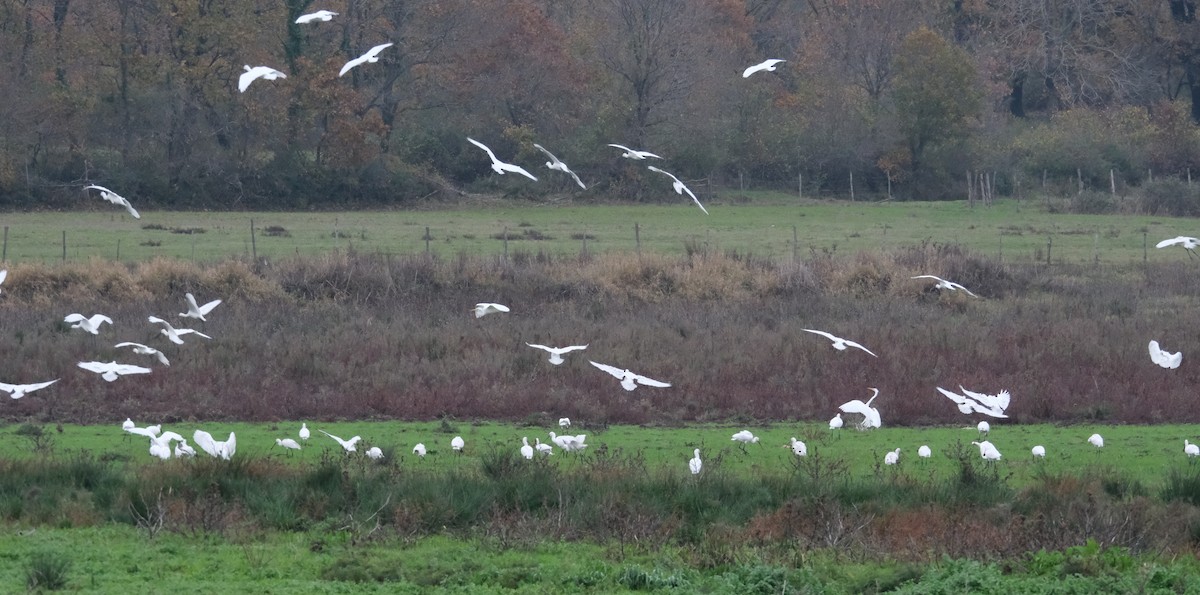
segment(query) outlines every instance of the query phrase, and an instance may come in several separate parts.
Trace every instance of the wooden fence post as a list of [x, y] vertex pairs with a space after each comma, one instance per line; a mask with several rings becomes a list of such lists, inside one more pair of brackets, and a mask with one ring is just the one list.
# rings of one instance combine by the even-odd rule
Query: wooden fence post
[[250, 235], [252, 254], [252, 258], [256, 264], [257, 262], [256, 240], [255, 235], [255, 226], [254, 221], [252, 218], [250, 221]]
[[62, 261], [65, 262], [67, 254], [67, 239], [66, 241], [67, 234], [66, 230], [62, 230]]
[[640, 227], [639, 223], [635, 222], [635, 244], [637, 253], [640, 257], [641, 254], [640, 233]]
[[508, 235], [507, 226], [504, 226], [503, 231], [503, 258], [506, 263], [508, 259]]
[[851, 170], [849, 173], [849, 178], [850, 200], [853, 202], [855, 199], [854, 184], [853, 177], [853, 173]]
[[3, 229], [3, 244], [2, 253], [0, 253], [0, 262], [7, 262], [7, 247], [9, 226], [5, 225]]

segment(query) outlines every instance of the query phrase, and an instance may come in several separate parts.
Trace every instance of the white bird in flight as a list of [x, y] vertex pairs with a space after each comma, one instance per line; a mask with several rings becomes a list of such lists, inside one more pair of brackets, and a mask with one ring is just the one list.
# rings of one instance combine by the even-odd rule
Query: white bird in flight
[[901, 450], [902, 449], [898, 448], [893, 451], [886, 454], [883, 462], [887, 465], [898, 465]]
[[537, 344], [532, 344], [526, 343], [528, 346], [548, 352], [550, 356], [548, 361], [555, 365], [560, 365], [565, 361], [562, 357], [563, 354], [573, 351], [586, 349], [589, 345], [578, 345], [559, 348], [546, 346]]
[[124, 342], [114, 345], [115, 348], [128, 347], [132, 347], [135, 354], [155, 356], [164, 365], [170, 366], [168, 358], [159, 350], [139, 343], [131, 342]]
[[510, 311], [510, 308], [502, 304], [496, 303], [477, 303], [473, 309], [476, 318], [480, 318], [486, 315], [494, 313], [506, 313]]
[[97, 185], [89, 185], [84, 189], [95, 189], [100, 191], [101, 198], [113, 204], [122, 206], [136, 219], [140, 219], [140, 215], [127, 199], [108, 189]]
[[709, 214], [706, 209], [688, 187], [674, 175], [666, 171], [653, 166], [647, 166], [649, 170], [663, 174], [669, 177], [673, 180], [673, 187], [676, 192], [681, 195], [685, 193], [692, 198], [696, 205], [700, 207], [705, 214]]
[[14, 384], [0, 383], [0, 391], [7, 392], [12, 399], [19, 399], [34, 391], [47, 387], [59, 380], [57, 379], [49, 381], [29, 384]]
[[127, 364], [119, 364], [114, 361], [106, 363], [95, 361], [90, 362], [78, 362], [78, 367], [100, 374], [105, 381], [112, 382], [122, 375], [137, 374], [146, 374], [152, 371], [150, 368]]
[[303, 15], [294, 20], [296, 24], [305, 24], [316, 21], [330, 22], [335, 15], [336, 17], [339, 13], [327, 10], [320, 10], [315, 12]]
[[643, 160], [647, 158], [651, 158], [662, 159], [662, 157], [646, 151], [635, 150], [625, 146], [617, 144], [610, 144], [607, 146], [618, 148], [624, 151], [621, 157], [637, 160]]
[[236, 436], [232, 431], [226, 441], [216, 441], [209, 432], [201, 430], [196, 430], [193, 435], [193, 442], [202, 448], [201, 449], [214, 458], [219, 458], [225, 460], [230, 460], [234, 455], [236, 451]]
[[202, 305], [198, 305], [196, 300], [192, 293], [186, 293], [185, 298], [188, 305], [188, 311], [184, 313], [179, 313], [179, 317], [190, 318], [196, 318], [202, 321], [206, 321], [205, 316], [217, 306], [222, 303], [222, 299], [213, 300]]
[[267, 80], [275, 80], [281, 78], [287, 78], [286, 74], [267, 66], [260, 66], [252, 67], [245, 64], [244, 71], [239, 77], [238, 87], [240, 92], [244, 93], [251, 83], [259, 78], [263, 78]]
[[500, 161], [495, 155], [492, 150], [485, 145], [469, 137], [468, 141], [485, 151], [491, 160], [491, 168], [497, 173], [502, 175], [508, 172], [518, 173], [527, 177], [537, 182], [537, 178], [523, 168], [519, 166]]
[[328, 433], [323, 430], [318, 430], [322, 433], [338, 442], [346, 452], [356, 452], [356, 445], [361, 439], [361, 437], [357, 435], [348, 440], [344, 440], [341, 438]]
[[1149, 354], [1154, 363], [1164, 368], [1171, 369], [1178, 368], [1181, 363], [1182, 357], [1182, 352], [1171, 353], [1161, 349], [1159, 343], [1155, 340], [1151, 340], [1148, 345]]
[[702, 469], [702, 461], [700, 457], [700, 451], [698, 448], [693, 450], [694, 456], [689, 461], [689, 469], [692, 475], [696, 475], [700, 474]]
[[[1006, 390], [1002, 390], [995, 395], [991, 395], [972, 391], [965, 389], [960, 383], [960, 389], [965, 396], [975, 400], [985, 407], [993, 412], [997, 412], [1001, 413], [1005, 412], [1009, 405], [1011, 400], [1011, 394]], [[993, 415], [993, 417], [1007, 417], [1004, 415]]]
[[854, 347], [864, 351], [873, 356], [878, 357], [867, 348], [856, 342], [840, 338], [824, 331], [809, 329], [801, 329], [807, 332], [824, 336], [832, 341], [832, 347], [840, 351], [844, 351], [849, 347]]
[[98, 335], [100, 328], [103, 323], [113, 324], [112, 319], [105, 315], [101, 314], [96, 314], [89, 318], [85, 318], [83, 315], [76, 313], [68, 314], [64, 319], [64, 323], [71, 323], [71, 328], [81, 329], [94, 335]]
[[542, 146], [534, 142], [534, 147], [538, 149], [548, 156], [552, 160], [546, 163], [546, 167], [553, 170], [561, 171], [570, 175], [582, 189], [586, 190], [586, 186], [574, 172], [563, 162]]
[[384, 44], [374, 46], [364, 54], [359, 57], [349, 61], [344, 65], [339, 73], [339, 77], [343, 75], [350, 70], [364, 63], [374, 63], [379, 61], [378, 53], [394, 44], [389, 42]]
[[[1003, 408], [985, 406], [983, 403], [971, 398], [968, 396], [961, 395], [940, 387], [935, 387], [940, 393], [950, 399], [957, 404], [959, 411], [968, 415], [972, 413], [982, 413], [993, 417], [1002, 418], [1007, 418]], [[1007, 391], [1001, 391], [1003, 395], [1007, 396]]]
[[756, 73], [762, 71], [776, 71], [776, 65], [786, 61], [782, 59], [768, 59], [761, 63], [746, 68], [743, 73], [743, 78], [747, 78]]
[[1184, 236], [1180, 236], [1162, 241], [1155, 246], [1159, 249], [1175, 245], [1180, 245], [1188, 251], [1189, 256], [1195, 256], [1194, 252], [1197, 247], [1200, 246], [1200, 239]]
[[180, 336], [188, 334], [195, 334], [200, 337], [207, 339], [212, 339], [212, 337], [198, 331], [186, 328], [175, 328], [167, 321], [154, 316], [148, 316], [148, 322], [160, 324], [164, 327], [159, 331], [172, 342], [179, 345], [185, 344]]
[[863, 422], [860, 423], [860, 429], [864, 429], [877, 428], [881, 427], [881, 417], [878, 410], [870, 406], [873, 401], [879, 394], [879, 389], [869, 386], [869, 390], [873, 391], [872, 397], [865, 403], [857, 399], [849, 401], [839, 406], [840, 411], [847, 413], [857, 413], [864, 416]]
[[961, 290], [973, 297], [980, 297], [960, 284], [943, 279], [933, 275], [918, 275], [910, 278], [913, 279], [933, 279], [938, 282], [933, 286], [938, 289]]
[[275, 441], [277, 445], [283, 448], [290, 450], [300, 450], [301, 448], [299, 444], [294, 439], [288, 438], [280, 439], [276, 438]]
[[617, 378], [621, 381], [621, 386], [627, 391], [634, 391], [638, 384], [647, 386], [663, 388], [672, 386], [667, 383], [636, 374], [627, 369], [622, 369], [588, 360], [590, 363], [597, 368], [608, 373]]

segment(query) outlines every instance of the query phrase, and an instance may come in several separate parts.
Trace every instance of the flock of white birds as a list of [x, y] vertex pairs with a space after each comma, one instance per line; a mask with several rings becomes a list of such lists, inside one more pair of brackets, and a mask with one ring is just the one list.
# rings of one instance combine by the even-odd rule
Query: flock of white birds
[[[138, 427], [128, 418], [123, 425], [125, 432], [150, 438], [150, 455], [163, 459], [195, 456], [195, 451], [179, 433], [162, 430], [161, 425]], [[936, 386], [964, 414], [980, 414], [1003, 419], [1011, 397], [1005, 389], [993, 395], [971, 391], [960, 386], [961, 394]], [[830, 430], [843, 428], [842, 413], [859, 415], [858, 429], [867, 430], [882, 427], [880, 411], [871, 405], [879, 395], [878, 388], [869, 388], [874, 394], [865, 402], [855, 399], [838, 406], [840, 411], [829, 422]], [[100, 374], [105, 381], [113, 382], [123, 375], [151, 373], [151, 368], [126, 363], [90, 361], [77, 363], [80, 368]], [[619, 380], [623, 390], [634, 391], [638, 385], [665, 388], [671, 384], [616, 367], [589, 360], [590, 364]], [[236, 453], [236, 437], [232, 432], [226, 441], [216, 441], [206, 430], [195, 430], [192, 441], [210, 456], [228, 460]], [[245, 92], [254, 81], [287, 78], [286, 74], [269, 66], [246, 66], [238, 81], [239, 92]], [[112, 319], [100, 313], [87, 317], [74, 312], [63, 319], [71, 327], [98, 336], [104, 324], [113, 325]], [[468, 136], [467, 140], [486, 153], [496, 174], [516, 173], [537, 182], [538, 178], [523, 167], [500, 160], [488, 146]], [[175, 345], [184, 345], [183, 337], [192, 334], [205, 339], [213, 338], [192, 328], [175, 328], [169, 321], [151, 315], [147, 321], [161, 326], [160, 333]], [[1163, 351], [1157, 341], [1151, 340], [1148, 346], [1152, 362], [1167, 369], [1179, 368], [1183, 353]], [[586, 435], [559, 435], [549, 431], [550, 442], [566, 453], [587, 449]], [[0, 388], [15, 400], [54, 384], [59, 379], [27, 384], [0, 383]], [[383, 42], [342, 66], [339, 77], [360, 65], [378, 62], [380, 53], [395, 44]], [[802, 329], [830, 340], [833, 348], [842, 352], [853, 347], [877, 358], [876, 354], [858, 342], [815, 329]], [[557, 347], [526, 343], [529, 347], [548, 352], [550, 364], [561, 365], [567, 353], [587, 349], [588, 344]], [[92, 184], [84, 190], [98, 190], [102, 199], [125, 208], [133, 218], [141, 217], [130, 201], [108, 188]], [[222, 300], [199, 305], [191, 293], [186, 294], [188, 310], [178, 316], [202, 321]], [[550, 159], [545, 167], [568, 174], [582, 190], [588, 187], [569, 166], [540, 144], [533, 145]], [[670, 177], [675, 193], [689, 196], [705, 214], [709, 212], [685, 183], [672, 173], [650, 165], [648, 170]], [[165, 367], [171, 364], [162, 350], [128, 340], [114, 346], [131, 348], [134, 354], [152, 356]], [[535, 438], [534, 446], [523, 436], [520, 455], [531, 460], [537, 452], [547, 457], [555, 448]], [[961, 291], [975, 298], [979, 297], [963, 285], [932, 275], [918, 275], [911, 279], [933, 280], [938, 290]], [[297, 434], [300, 439], [276, 438], [276, 446], [288, 450], [300, 450], [311, 434], [305, 422]], [[1182, 236], [1159, 242], [1156, 247], [1182, 246], [1193, 259], [1200, 239]], [[658, 154], [617, 144], [607, 145], [622, 151], [621, 156], [632, 160], [664, 159]], [[330, 22], [338, 13], [322, 9], [296, 18], [296, 24]], [[742, 75], [745, 79], [759, 72], [774, 72], [783, 59], [769, 59], [745, 69]], [[975, 441], [984, 460], [999, 461], [1003, 455], [989, 440]], [[475, 318], [511, 310], [499, 303], [478, 303], [473, 310]], [[357, 452], [360, 435], [345, 439], [320, 430], [349, 453]], [[749, 430], [734, 433], [731, 440], [744, 446], [760, 441]], [[701, 474], [703, 465], [698, 448], [687, 463], [692, 474]], [[797, 456], [807, 456], [806, 444], [792, 436], [788, 445]], [[884, 463], [891, 466], [899, 463], [901, 448], [886, 453]], [[1200, 456], [1200, 447], [1185, 440], [1185, 454], [1189, 457]], [[451, 450], [461, 453], [466, 445], [460, 435], [451, 440]], [[364, 454], [375, 460], [385, 456], [379, 447], [370, 447]], [[928, 444], [918, 447], [918, 457], [926, 458], [933, 456]], [[1101, 435], [1093, 434], [1087, 441], [1100, 449], [1104, 444]], [[982, 437], [990, 433], [990, 425], [984, 420], [976, 426]], [[413, 453], [423, 458], [428, 452], [423, 442], [413, 447]], [[1038, 445], [1030, 449], [1033, 457], [1046, 457], [1045, 447]], [[559, 419], [561, 428], [571, 427], [569, 418]], [[8, 273], [0, 269], [0, 285]]]

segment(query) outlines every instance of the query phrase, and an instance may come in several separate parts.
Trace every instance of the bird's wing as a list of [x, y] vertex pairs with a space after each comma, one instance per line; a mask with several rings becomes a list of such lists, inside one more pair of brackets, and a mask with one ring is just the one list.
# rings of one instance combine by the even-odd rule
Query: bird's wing
[[487, 153], [491, 160], [495, 162], [500, 163], [496, 157], [492, 150], [485, 145], [469, 137], [468, 136], [468, 141], [482, 149]]
[[346, 63], [342, 68], [339, 73], [339, 77], [344, 75], [347, 72], [367, 60], [367, 56], [363, 56], [351, 60]]
[[101, 314], [94, 314], [88, 321], [94, 326], [99, 326], [102, 322], [106, 322], [110, 324], [114, 324], [111, 318], [105, 315]]
[[669, 172], [661, 169], [654, 166], [647, 166], [648, 170], [663, 174], [669, 177], [674, 181], [679, 182], [678, 178]]
[[525, 343], [529, 346], [538, 349], [546, 351], [554, 354], [557, 350], [554, 348], [538, 344]]
[[200, 337], [208, 339], [212, 339], [212, 337], [200, 332], [193, 329], [177, 329], [176, 333], [180, 335], [190, 334], [194, 334]]
[[933, 279], [939, 281], [944, 281], [941, 278], [933, 275], [919, 275], [911, 277], [911, 279]]
[[153, 353], [162, 364], [167, 366], [171, 365], [168, 359], [163, 352], [157, 350], [153, 350]]
[[244, 92], [250, 85], [253, 81], [262, 76], [263, 72], [257, 67], [252, 67], [245, 65], [246, 71], [240, 75], [238, 84], [239, 92]]
[[54, 383], [58, 381], [58, 379], [53, 380], [39, 383], [28, 384], [22, 385], [16, 385], [18, 388], [23, 390], [23, 392], [27, 393], [47, 387]]
[[878, 357], [878, 356], [865, 347], [860, 344], [853, 341], [847, 340], [843, 340], [844, 343], [849, 346], [855, 347], [864, 351], [873, 356]]
[[846, 402], [839, 406], [839, 410], [846, 413], [854, 413], [865, 414], [864, 412], [870, 409], [867, 405], [860, 400], [857, 399]]
[[122, 375], [129, 374], [143, 374], [152, 372], [151, 369], [139, 366], [128, 364], [117, 364], [113, 363], [110, 370]]
[[616, 144], [608, 144], [608, 146], [618, 148], [623, 150], [627, 152], [633, 153], [637, 151], [634, 151], [634, 150], [622, 145]]
[[533, 146], [548, 156], [553, 163], [557, 164], [562, 163], [558, 158], [542, 146], [540, 144], [534, 143]]
[[189, 307], [189, 311], [199, 311], [200, 308], [195, 299], [194, 295], [191, 293], [185, 293], [185, 299]]
[[220, 449], [219, 449], [210, 433], [202, 430], [196, 430], [193, 435], [193, 443], [200, 447], [204, 452], [213, 457], [220, 458]]
[[1179, 237], [1173, 238], [1161, 241], [1156, 244], [1156, 248], [1162, 248], [1185, 242], [1187, 238], [1181, 236]]
[[149, 316], [147, 320], [151, 323], [155, 323], [162, 324], [168, 328], [172, 328], [170, 324], [167, 321], [155, 316]]
[[706, 208], [702, 205], [698, 199], [686, 185], [681, 182], [678, 182], [685, 192], [690, 196], [697, 206], [699, 206], [706, 215], [708, 214]]
[[569, 346], [556, 349], [560, 353], [567, 353], [573, 351], [582, 350], [586, 349], [589, 345], [575, 345], [573, 346]]
[[973, 391], [971, 391], [960, 385], [960, 389], [965, 396], [976, 400], [982, 403], [989, 398], [989, 395], [984, 394]]
[[973, 297], [979, 297], [964, 286], [958, 283], [947, 281], [943, 281], [954, 289], [963, 291], [969, 295]]
[[77, 366], [83, 369], [102, 374], [114, 370], [115, 362], [106, 363], [102, 362], [93, 361], [91, 362], [78, 362]]
[[348, 442], [323, 430], [318, 430], [323, 434], [335, 440], [344, 447]]
[[510, 311], [510, 308], [502, 304], [496, 303], [487, 304], [488, 306], [500, 312], [504, 312], [506, 313]]
[[601, 370], [606, 372], [619, 379], [623, 379], [624, 377], [625, 370], [608, 365], [595, 362], [589, 359], [589, 363]]
[[390, 42], [384, 44], [378, 45], [371, 48], [363, 57], [368, 58], [376, 56], [383, 50], [393, 45], [394, 44]]
[[154, 433], [147, 428], [134, 427], [124, 430], [128, 433], [136, 435], [142, 435], [153, 439], [156, 437]]
[[757, 65], [754, 65], [749, 67], [744, 70], [743, 74], [743, 78], [747, 78], [764, 67], [761, 63]]
[[500, 167], [505, 170], [523, 175], [537, 182], [537, 178], [522, 167], [512, 164], [501, 162], [499, 162]]
[[839, 340], [840, 338], [833, 335], [827, 332], [811, 329], [801, 329], [804, 331], [823, 336], [833, 341]]
[[670, 387], [671, 384], [653, 379], [640, 375], [634, 374], [634, 380], [642, 385], [654, 387]]
[[90, 185], [85, 187], [85, 189], [94, 189], [99, 190], [102, 192], [107, 192], [115, 195], [116, 193], [104, 187], [97, 185]]
[[567, 171], [581, 188], [585, 190], [587, 189], [586, 185], [582, 182], [578, 175], [572, 170], [568, 169]]
[[171, 431], [166, 431], [159, 435], [158, 439], [165, 442], [169, 442], [173, 440], [183, 442], [184, 438], [179, 434], [175, 432]]
[[940, 387], [935, 387], [939, 392], [956, 403], [960, 404], [969, 402], [966, 397]]
[[136, 219], [140, 219], [140, 215], [136, 209], [132, 205], [128, 200], [122, 199], [120, 204], [125, 207], [127, 211], [130, 215]]
[[114, 344], [114, 348], [127, 347], [133, 347], [138, 349], [153, 350], [145, 345], [139, 343], [131, 342], [123, 342], [115, 345]]

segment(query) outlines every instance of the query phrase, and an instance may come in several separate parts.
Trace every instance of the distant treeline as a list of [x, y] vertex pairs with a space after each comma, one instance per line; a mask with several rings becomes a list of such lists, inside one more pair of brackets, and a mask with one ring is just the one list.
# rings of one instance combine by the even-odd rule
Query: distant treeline
[[[1193, 2], [1136, 0], [963, 2], [807, 0], [450, 0], [435, 2], [311, 0], [0, 0], [0, 103], [0, 208], [66, 208], [84, 199], [79, 187], [98, 182], [149, 208], [330, 208], [411, 204], [432, 197], [483, 193], [530, 197], [576, 192], [581, 200], [677, 200], [666, 181], [606, 145], [614, 142], [663, 155], [661, 164], [703, 195], [717, 188], [803, 189], [805, 195], [891, 192], [896, 198], [965, 198], [969, 172], [997, 172], [987, 178], [998, 194], [1101, 188], [1121, 190], [1150, 178], [1200, 173], [1200, 43]], [[534, 171], [541, 181], [495, 175], [467, 135], [490, 145], [500, 158]], [[545, 169], [536, 141], [576, 169], [589, 189], [580, 191], [566, 175]], [[277, 67], [288, 78], [257, 81], [241, 94], [236, 85], [244, 65]], [[379, 60], [337, 76], [344, 62], [389, 41]], [[742, 77], [744, 68], [768, 58], [786, 59], [776, 70]], [[322, 8], [340, 13], [330, 22], [294, 23], [297, 17]]]

